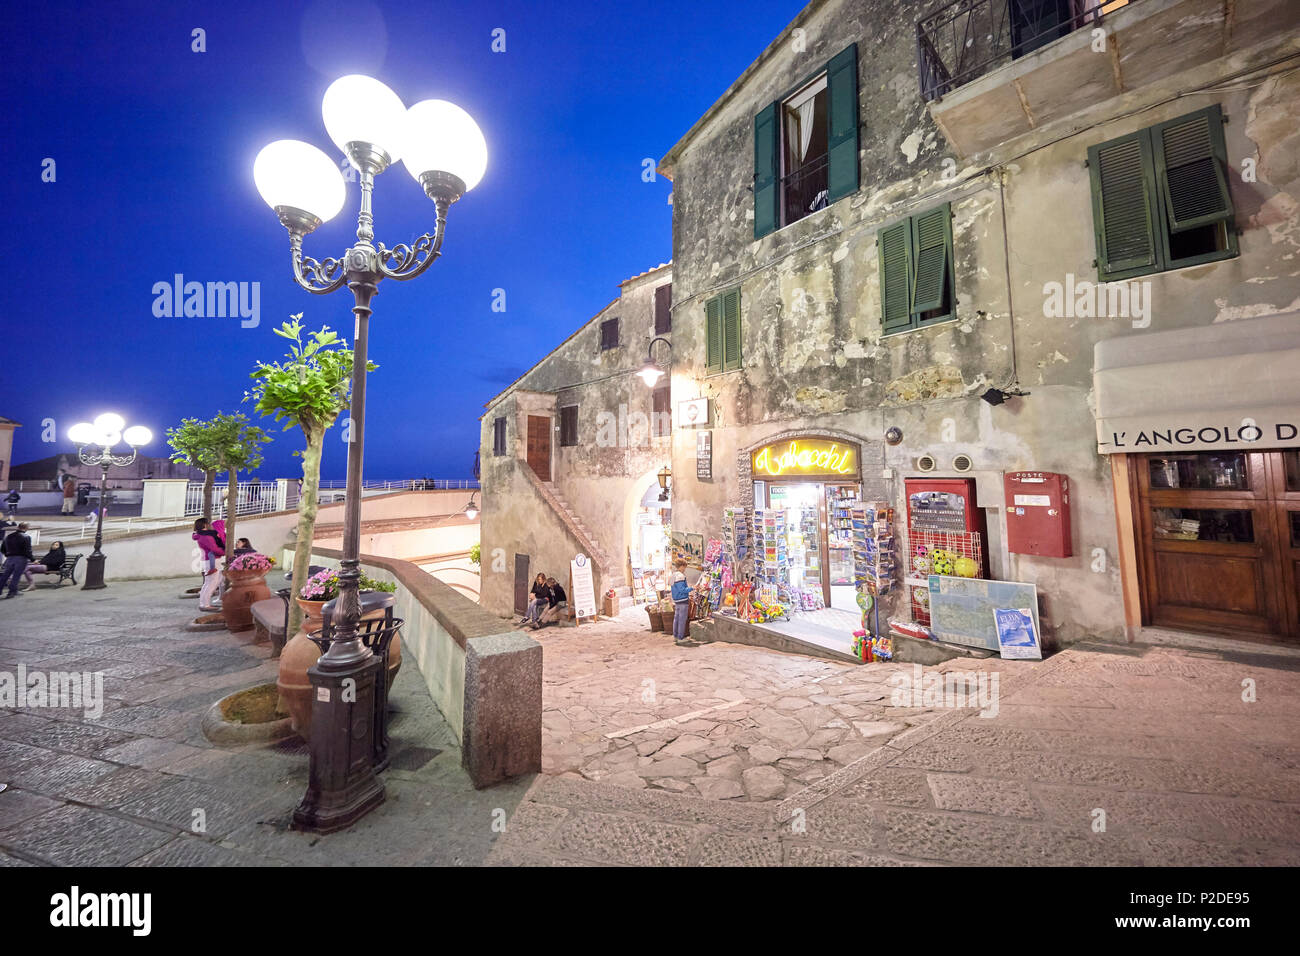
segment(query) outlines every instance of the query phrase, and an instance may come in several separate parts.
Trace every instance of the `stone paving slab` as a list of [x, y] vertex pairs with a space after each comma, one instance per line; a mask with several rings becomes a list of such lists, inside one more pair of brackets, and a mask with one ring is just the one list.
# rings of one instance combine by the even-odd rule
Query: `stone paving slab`
[[0, 866], [57, 865], [205, 866], [284, 865], [461, 865], [482, 863], [531, 781], [527, 779], [476, 792], [461, 768], [457, 740], [433, 703], [413, 661], [405, 663], [391, 694], [390, 745], [396, 768], [382, 775], [388, 800], [349, 831], [323, 836], [289, 830], [290, 817], [307, 784], [308, 753], [300, 738], [244, 748], [216, 748], [201, 735], [200, 719], [215, 700], [233, 691], [275, 679], [278, 663], [269, 659], [269, 648], [225, 632], [194, 634], [182, 630], [194, 607], [174, 599], [186, 581], [110, 582], [107, 591], [88, 594], [72, 588], [27, 595], [0, 608], [0, 670], [13, 674], [20, 663], [31, 670], [85, 671], [103, 673], [103, 714], [96, 718], [83, 711], [45, 708], [0, 709], [0, 803]]
[[[823, 672], [782, 655], [758, 662], [753, 650], [711, 645], [686, 653], [655, 646], [657, 636], [585, 630], [546, 636], [546, 731], [551, 760], [487, 860], [490, 865], [787, 865], [806, 866], [1063, 865], [1296, 865], [1300, 860], [1300, 796], [1294, 728], [1300, 725], [1300, 674], [1293, 659], [1253, 655], [1250, 659], [1164, 647], [1075, 646], [1043, 662], [951, 661], [936, 669], [998, 673], [1002, 684], [997, 715], [982, 718], [973, 708], [893, 708], [887, 679], [900, 668], [876, 665]], [[722, 695], [714, 679], [736, 690], [746, 704], [717, 717], [722, 735], [661, 722], [666, 710], [640, 689], [671, 690], [678, 708]], [[850, 726], [901, 723], [838, 764], [822, 746], [838, 739], [820, 707]], [[778, 796], [781, 776], [790, 790], [782, 799], [740, 801], [707, 781], [731, 779], [737, 773]], [[626, 736], [633, 749], [585, 749], [584, 740], [633, 720], [648, 727]], [[1247, 677], [1269, 701], [1265, 708], [1241, 699]], [[701, 776], [678, 776], [684, 760], [705, 768]]]
[[476, 792], [460, 767], [460, 750], [409, 661], [393, 689], [393, 768], [383, 775], [388, 800], [350, 830], [324, 837], [290, 830], [291, 811], [306, 787], [307, 751], [297, 738], [253, 748], [215, 748], [198, 731], [202, 711], [224, 693], [275, 678], [268, 649], [226, 632], [191, 634], [181, 629], [193, 608], [174, 598], [183, 581], [111, 583], [107, 592], [49, 591], [0, 606], [0, 669], [97, 670], [104, 673], [104, 714], [37, 708], [0, 713], [0, 866], [52, 865], [734, 865], [753, 866], [1132, 865], [1295, 866], [1300, 859], [1300, 667], [1295, 659], [1154, 647], [1076, 645], [1043, 662], [951, 661], [921, 674], [967, 672], [1000, 678], [996, 715], [943, 704], [893, 706], [894, 687], [917, 674], [909, 664], [854, 666], [722, 643], [676, 649], [667, 638], [623, 621], [544, 631], [544, 774]]

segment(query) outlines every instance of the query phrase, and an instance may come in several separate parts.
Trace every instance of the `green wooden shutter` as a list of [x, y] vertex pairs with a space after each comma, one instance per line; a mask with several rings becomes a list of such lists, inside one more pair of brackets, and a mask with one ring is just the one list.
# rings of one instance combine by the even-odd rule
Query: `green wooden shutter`
[[828, 113], [828, 201], [833, 202], [856, 191], [859, 187], [859, 108], [857, 59], [856, 44], [852, 44], [830, 60], [827, 69]]
[[757, 115], [754, 122], [754, 235], [756, 239], [776, 230], [778, 223], [778, 172], [779, 168], [778, 153], [780, 142], [778, 123], [778, 104], [772, 103]]
[[1154, 174], [1148, 131], [1144, 130], [1088, 148], [1088, 159], [1092, 189], [1099, 278], [1107, 280], [1158, 270], [1161, 266], [1156, 241], [1155, 189]]
[[915, 274], [912, 286], [911, 313], [920, 313], [941, 308], [944, 302], [949, 278], [952, 246], [950, 205], [946, 203], [941, 206], [914, 217]]
[[725, 294], [722, 299], [724, 371], [741, 368], [741, 328], [740, 305], [740, 289], [735, 289]]
[[1170, 232], [1176, 233], [1231, 219], [1233, 210], [1224, 168], [1227, 160], [1220, 107], [1216, 104], [1206, 109], [1154, 126], [1151, 130], [1154, 164]]
[[709, 300], [706, 304], [706, 366], [708, 371], [713, 372], [723, 371], [723, 343], [722, 296]]
[[877, 240], [880, 265], [880, 280], [882, 307], [882, 325], [885, 334], [910, 327], [911, 239], [911, 219], [879, 231]]

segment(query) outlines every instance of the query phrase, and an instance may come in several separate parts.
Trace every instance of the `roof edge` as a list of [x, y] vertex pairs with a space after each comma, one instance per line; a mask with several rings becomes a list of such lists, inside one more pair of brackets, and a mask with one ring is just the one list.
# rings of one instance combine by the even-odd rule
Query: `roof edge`
[[752, 75], [770, 60], [777, 48], [783, 44], [797, 28], [825, 5], [830, 0], [811, 0], [724, 92], [714, 103], [669, 150], [659, 162], [657, 172], [672, 180], [675, 165], [686, 148], [698, 135], [731, 101]]

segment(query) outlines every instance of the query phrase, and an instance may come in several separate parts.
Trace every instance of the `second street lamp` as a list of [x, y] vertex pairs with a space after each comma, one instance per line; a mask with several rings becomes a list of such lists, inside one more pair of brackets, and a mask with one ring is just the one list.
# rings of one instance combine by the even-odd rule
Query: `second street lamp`
[[[315, 260], [302, 254], [303, 237], [340, 211], [346, 192], [341, 173], [325, 153], [307, 143], [285, 140], [270, 143], [258, 154], [253, 171], [258, 190], [290, 234], [292, 273], [297, 284], [313, 294], [328, 294], [346, 285], [353, 292], [356, 321], [351, 409], [352, 440], [349, 444], [343, 548], [332, 643], [311, 671], [318, 701], [337, 700], [345, 680], [356, 680], [355, 721], [366, 721], [363, 688], [373, 692], [377, 660], [359, 636], [359, 544], [368, 333], [371, 302], [383, 277], [409, 281], [422, 273], [440, 256], [448, 208], [482, 179], [487, 159], [486, 142], [472, 118], [457, 106], [442, 100], [425, 100], [406, 109], [396, 94], [376, 78], [350, 74], [333, 82], [323, 95], [322, 112], [327, 133], [359, 174], [361, 196], [355, 243], [338, 258]], [[321, 733], [312, 735], [309, 790], [293, 816], [300, 828], [324, 833], [346, 827], [385, 799], [372, 768], [352, 759], [355, 741]], [[372, 194], [375, 178], [400, 158], [435, 205], [435, 229], [410, 243], [388, 247], [373, 242]], [[375, 728], [358, 726], [353, 731], [373, 735]]]
[[[85, 578], [82, 589], [102, 589], [106, 587], [104, 580], [104, 568], [106, 557], [102, 552], [103, 520], [106, 504], [108, 470], [112, 466], [124, 467], [133, 463], [137, 456], [137, 449], [152, 442], [152, 432], [141, 425], [125, 428], [125, 421], [116, 413], [106, 413], [97, 417], [93, 423], [80, 422], [68, 431], [68, 437], [79, 446], [79, 459], [84, 465], [101, 467], [100, 495], [98, 500], [96, 532], [94, 552], [87, 557]], [[114, 454], [113, 447], [124, 440], [131, 449], [130, 455]]]

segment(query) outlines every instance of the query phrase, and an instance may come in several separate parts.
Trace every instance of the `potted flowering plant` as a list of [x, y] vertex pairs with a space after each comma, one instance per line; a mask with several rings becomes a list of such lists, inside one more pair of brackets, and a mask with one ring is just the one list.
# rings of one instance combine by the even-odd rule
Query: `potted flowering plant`
[[222, 601], [221, 614], [229, 631], [240, 632], [253, 628], [252, 605], [273, 596], [265, 582], [265, 576], [275, 565], [274, 559], [259, 553], [253, 552], [233, 558], [224, 573], [228, 586]]
[[[307, 578], [297, 594], [297, 602], [304, 614], [301, 628], [286, 645], [281, 655], [277, 682], [282, 708], [291, 715], [293, 728], [305, 739], [310, 739], [312, 697], [313, 691], [307, 672], [320, 656], [320, 649], [309, 636], [319, 632], [323, 625], [324, 606], [340, 594], [339, 569], [326, 568]], [[390, 686], [401, 664], [400, 642], [395, 638], [389, 645], [387, 678]], [[361, 591], [395, 591], [397, 585], [377, 581], [363, 574], [359, 583]]]

